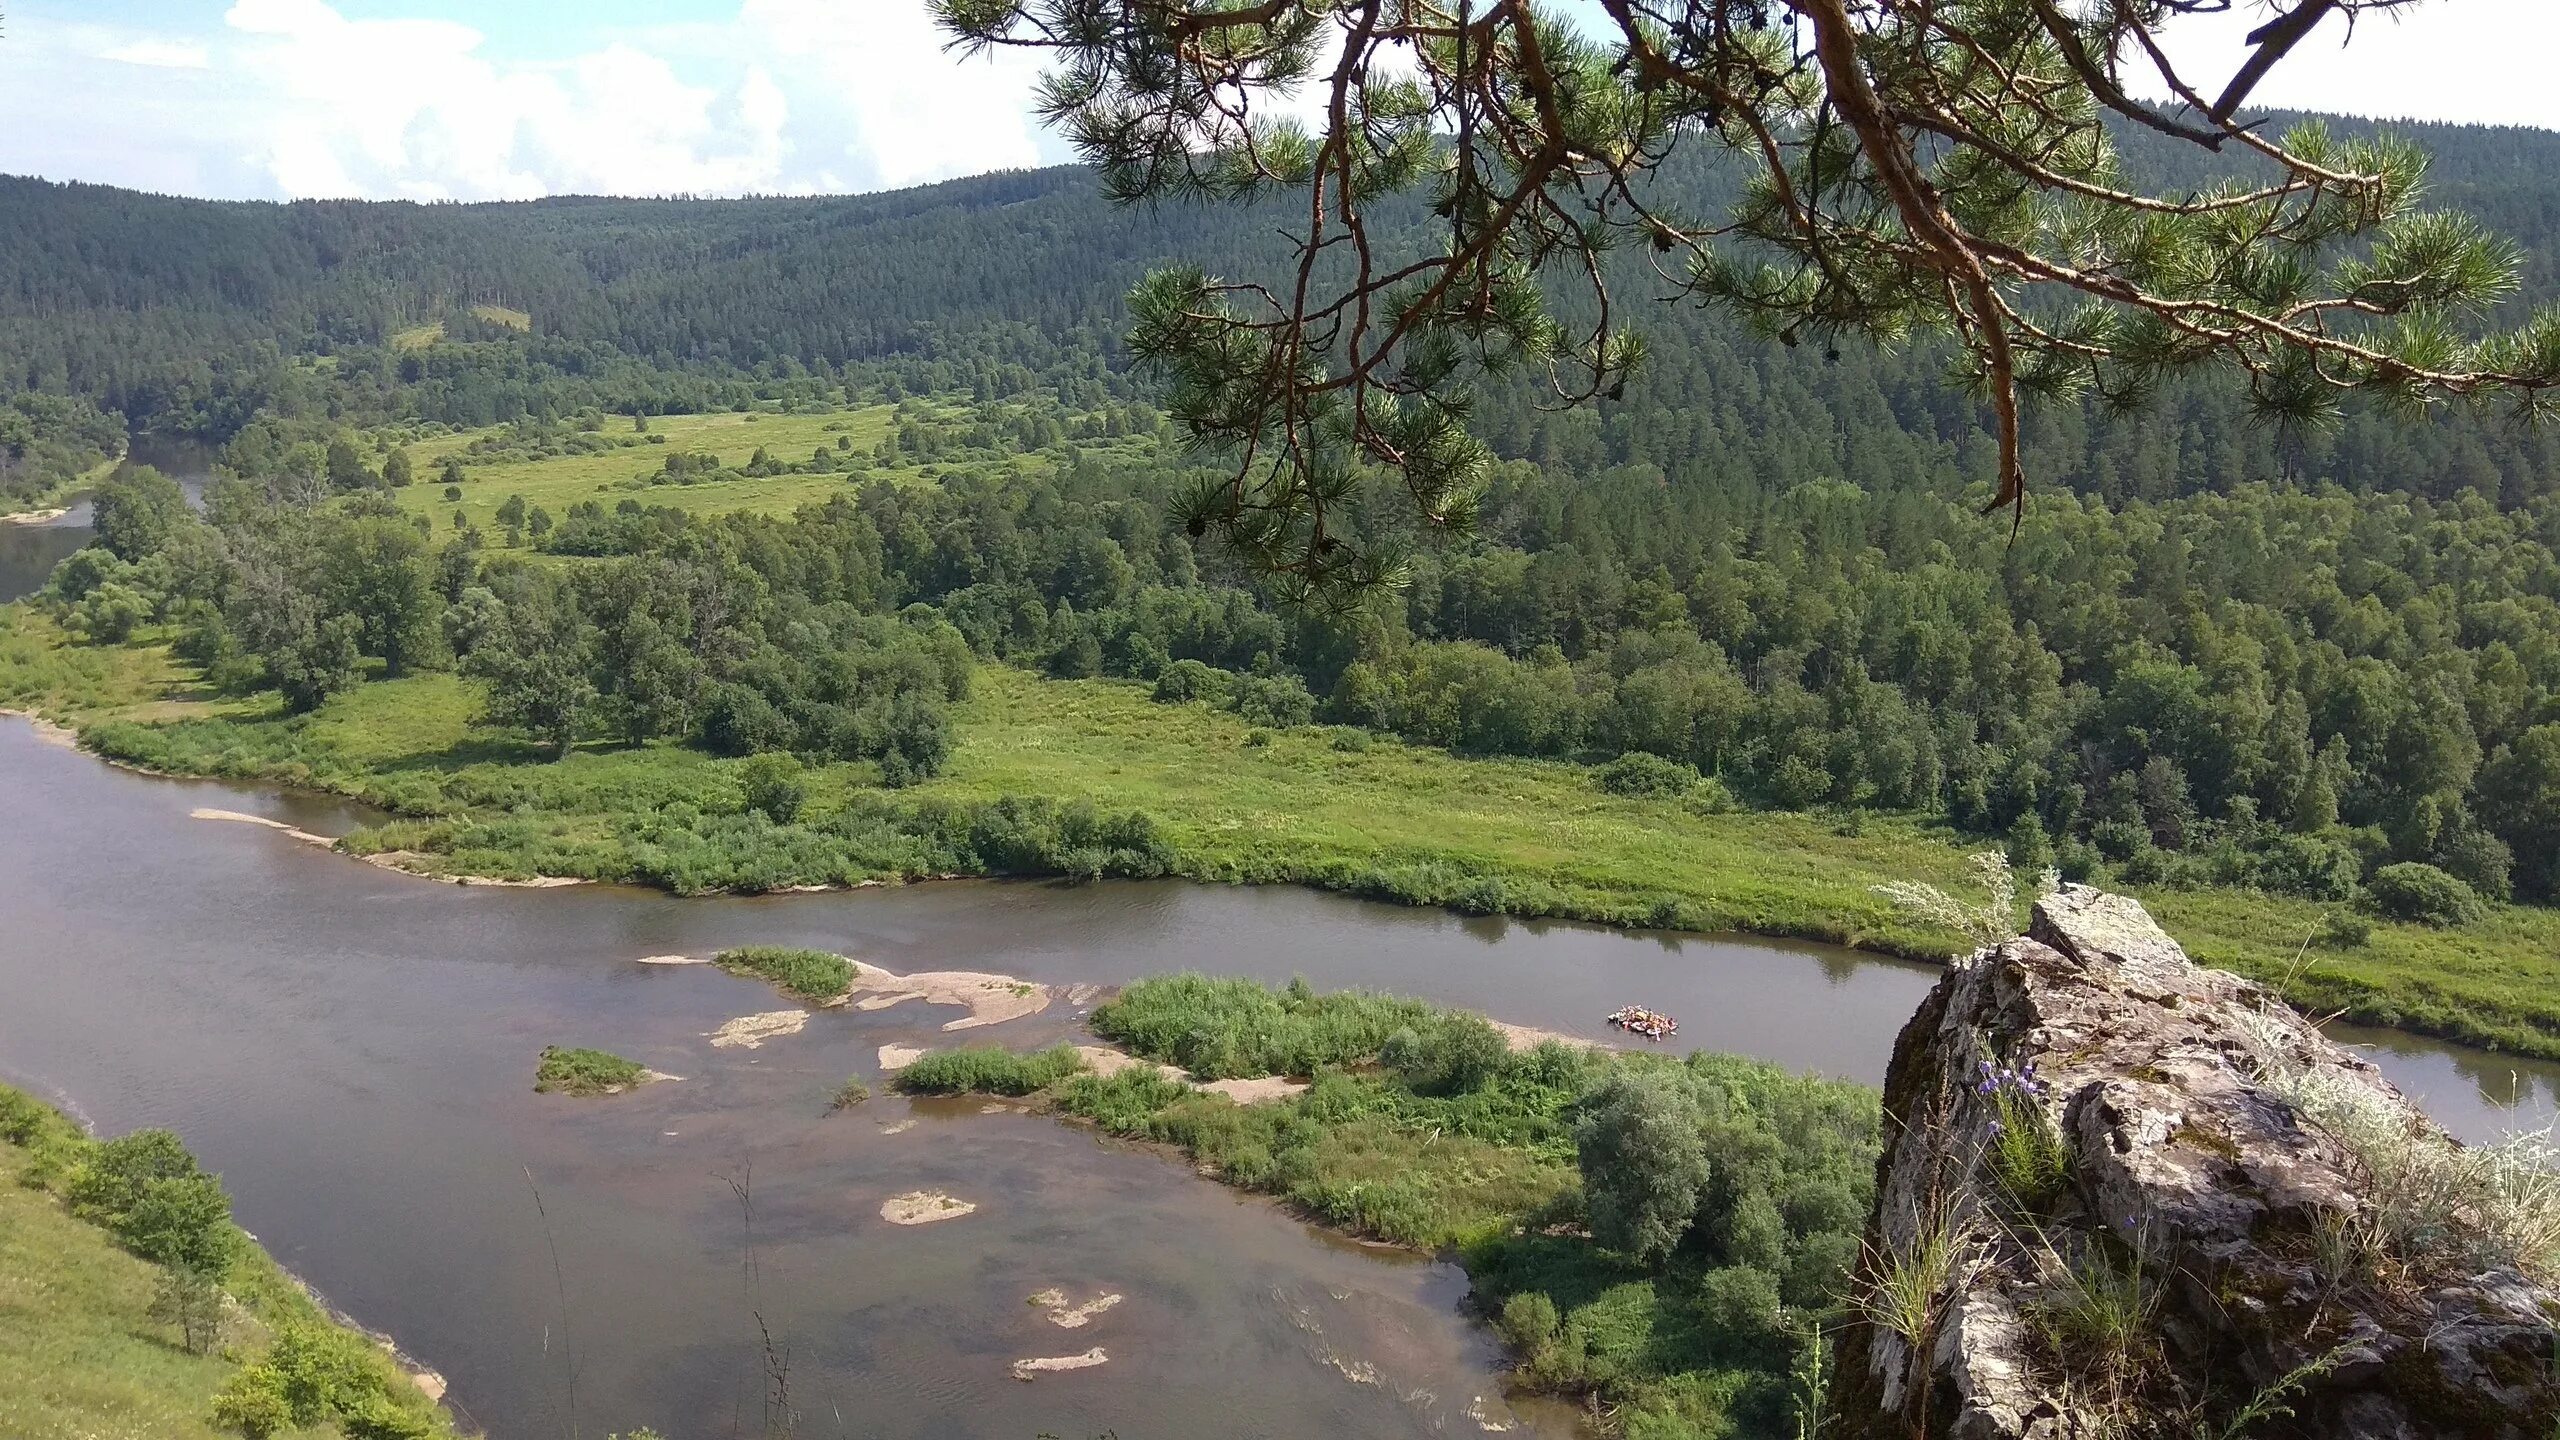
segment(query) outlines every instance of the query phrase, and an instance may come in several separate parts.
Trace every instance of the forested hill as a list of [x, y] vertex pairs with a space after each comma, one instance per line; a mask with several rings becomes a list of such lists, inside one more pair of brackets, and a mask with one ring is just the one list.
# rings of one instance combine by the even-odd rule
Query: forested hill
[[[2560, 897], [2560, 437], [2478, 417], [2403, 424], [2361, 414], [2310, 436], [2255, 425], [2234, 385], [2198, 380], [2125, 420], [2068, 407], [2032, 413], [2033, 500], [2019, 533], [1976, 512], [1995, 465], [1982, 411], [1929, 352], [1767, 343], [1694, 306], [1648, 311], [1649, 362], [1615, 403], [1558, 413], [1523, 391], [1487, 394], [1475, 422], [1499, 454], [1476, 534], [1420, 547], [1405, 587], [1348, 617], [1286, 611], [1222, 549], [1169, 519], [1197, 477], [1118, 353], [1124, 293], [1150, 267], [1181, 258], [1248, 275], [1285, 262], [1285, 209], [1113, 209], [1081, 172], [1060, 169], [850, 199], [566, 200], [499, 206], [217, 204], [0, 180], [0, 507], [47, 504], [133, 431], [214, 441], [234, 473], [197, 524], [166, 480], [136, 471], [101, 487], [102, 549], [68, 562], [38, 604], [88, 643], [166, 639], [227, 693], [273, 690], [297, 714], [383, 675], [454, 664], [484, 681], [492, 719], [572, 753], [610, 726], [635, 755], [670, 740], [733, 756], [788, 749], [897, 785], [941, 767], [969, 654], [1072, 677], [1129, 676], [1279, 728], [1324, 719], [1454, 750], [1603, 761], [1609, 784], [1692, 804], [1900, 811], [2003, 837], [2017, 860], [2129, 885], [2234, 885], [2450, 920], [2488, 896]], [[2439, 194], [2530, 247], [2524, 302], [2560, 295], [2560, 135], [2429, 127]], [[2508, 1002], [2427, 1023], [2560, 1051], [2560, 1014], [2508, 1034]], [[700, 497], [762, 485], [812, 503], [794, 517], [714, 514]], [[2131, 164], [2173, 184], [2174, 151], [2143, 141]], [[2419, 1012], [2369, 995], [2329, 997], [2380, 1020]], [[1364, 531], [1410, 521], [1395, 503], [1350, 515]], [[1719, 175], [1673, 176], [1709, 207]]]
[[[261, 407], [311, 398], [310, 358], [326, 357], [337, 412], [478, 424], [583, 407], [669, 411], [733, 402], [738, 387], [799, 379], [986, 395], [1048, 387], [1085, 402], [1128, 389], [1116, 349], [1125, 292], [1149, 268], [1183, 257], [1229, 273], [1263, 271], [1285, 255], [1284, 209], [1113, 208], [1080, 170], [1064, 167], [857, 197], [725, 200], [556, 199], [522, 204], [216, 203], [0, 177], [0, 389], [69, 393], [122, 413], [133, 427], [224, 439]], [[1772, 347], [1700, 311], [1664, 306], [1643, 315], [1653, 361], [1618, 405], [1554, 415], [1517, 396], [1485, 407], [1484, 429], [1499, 451], [1578, 473], [1652, 464], [1676, 482], [1787, 484], [1822, 478], [1953, 493], [1988, 471], [1979, 408], [1941, 384], [1934, 356]], [[2560, 472], [2552, 441], [2466, 420], [2413, 428], [2360, 419], [2292, 445], [2248, 422], [2228, 388], [2191, 387], [2135, 422], [2047, 410], [2035, 419], [2033, 462], [2043, 480], [2117, 499], [2216, 490], [2255, 479], [2301, 478], [2444, 497], [2470, 489], [2518, 504]], [[2438, 200], [2467, 208], [2529, 248], [2525, 300], [2560, 293], [2560, 134], [2422, 124]], [[2174, 147], [2127, 139], [2135, 166], [2158, 175], [2194, 161]]]

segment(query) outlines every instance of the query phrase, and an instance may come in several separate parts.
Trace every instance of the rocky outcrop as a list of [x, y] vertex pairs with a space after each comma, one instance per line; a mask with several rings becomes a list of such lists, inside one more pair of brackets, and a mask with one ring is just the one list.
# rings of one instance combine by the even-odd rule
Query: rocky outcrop
[[2463, 1195], [2478, 1167], [2375, 1071], [2253, 983], [2193, 964], [2136, 901], [2072, 886], [2039, 903], [2030, 932], [1952, 968], [1900, 1035], [1887, 1079], [1885, 1149], [1854, 1320], [1840, 1336], [1831, 1396], [1834, 1440], [2052, 1440], [2083, 1436], [2446, 1437], [2546, 1440], [2560, 1432], [2560, 1297], [2521, 1269], [2512, 1214]]

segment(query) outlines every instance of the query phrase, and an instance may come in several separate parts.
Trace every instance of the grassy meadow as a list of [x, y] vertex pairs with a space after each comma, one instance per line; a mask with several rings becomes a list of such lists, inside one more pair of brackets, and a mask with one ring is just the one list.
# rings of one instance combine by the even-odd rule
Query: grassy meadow
[[[1820, 939], [1926, 959], [1955, 953], [1962, 939], [1902, 914], [1872, 887], [1915, 879], [1963, 893], [1971, 842], [1915, 817], [1776, 812], [1698, 813], [1671, 799], [1609, 796], [1573, 763], [1473, 757], [1320, 727], [1262, 732], [1203, 704], [1159, 705], [1131, 681], [1052, 681], [1000, 666], [981, 666], [944, 773], [908, 791], [880, 792], [869, 764], [813, 766], [805, 812], [790, 826], [745, 814], [736, 763], [677, 746], [591, 743], [554, 765], [525, 739], [480, 725], [474, 682], [440, 672], [360, 685], [305, 717], [285, 717], [274, 696], [210, 696], [161, 644], [85, 647], [25, 605], [0, 608], [0, 702], [85, 728], [89, 745], [129, 764], [333, 790], [385, 807], [399, 818], [347, 838], [356, 852], [405, 851], [421, 869], [515, 877], [548, 874], [704, 889], [763, 889], [935, 874], [938, 867], [852, 823], [856, 816], [1035, 797], [1151, 816], [1178, 874], [1211, 882], [1302, 883], [1385, 899], [1616, 924]], [[2200, 960], [2272, 981], [2310, 1008], [2528, 1055], [2560, 1058], [2560, 911], [2507, 905], [2458, 930], [2376, 921], [2368, 943], [2346, 951], [2305, 945], [2330, 906], [2236, 891], [2150, 891], [2143, 898]]]
[[558, 518], [580, 501], [598, 501], [610, 508], [624, 498], [710, 515], [747, 511], [780, 514], [851, 491], [847, 475], [809, 474], [634, 488], [625, 483], [659, 469], [669, 453], [714, 454], [723, 465], [744, 466], [760, 446], [784, 463], [806, 461], [817, 447], [835, 448], [839, 437], [849, 437], [856, 453], [868, 454], [897, 423], [896, 406], [878, 405], [821, 414], [728, 413], [651, 417], [646, 435], [635, 431], [629, 416], [607, 416], [603, 436], [629, 443], [597, 454], [480, 463], [465, 454], [461, 502], [446, 501], [440, 473], [444, 461], [496, 429], [468, 431], [417, 440], [407, 445], [417, 482], [393, 494], [406, 510], [427, 515], [441, 533], [450, 528], [455, 510], [496, 539], [498, 508], [514, 495]]
[[73, 1218], [54, 1196], [29, 1184], [30, 1152], [0, 1144], [0, 1355], [0, 1432], [24, 1440], [83, 1440], [95, 1436], [148, 1436], [176, 1440], [211, 1440], [231, 1434], [211, 1423], [211, 1400], [235, 1367], [217, 1355], [193, 1355], [163, 1336], [146, 1317], [156, 1289], [158, 1268], [122, 1250], [106, 1232]]
[[15, 1089], [0, 1085], [0, 1358], [0, 1434], [15, 1440], [101, 1440], [148, 1436], [155, 1440], [238, 1440], [240, 1426], [216, 1423], [216, 1408], [249, 1371], [281, 1367], [299, 1379], [327, 1376], [306, 1403], [327, 1412], [305, 1424], [283, 1415], [273, 1433], [284, 1440], [341, 1435], [369, 1422], [367, 1433], [402, 1440], [440, 1440], [454, 1431], [382, 1347], [329, 1317], [266, 1253], [242, 1235], [220, 1285], [225, 1296], [214, 1345], [190, 1348], [160, 1306], [167, 1270], [125, 1249], [110, 1229], [74, 1214], [68, 1199], [100, 1146], [52, 1109]]

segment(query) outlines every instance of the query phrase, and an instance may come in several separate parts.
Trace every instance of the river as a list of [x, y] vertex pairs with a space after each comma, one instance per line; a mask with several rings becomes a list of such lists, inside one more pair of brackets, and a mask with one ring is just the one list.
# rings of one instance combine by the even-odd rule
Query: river
[[[543, 890], [451, 886], [380, 870], [258, 828], [189, 818], [198, 807], [248, 812], [335, 834], [365, 817], [326, 798], [130, 774], [58, 745], [11, 718], [0, 733], [0, 1074], [57, 1098], [105, 1132], [170, 1125], [228, 1180], [241, 1221], [333, 1301], [447, 1375], [464, 1412], [501, 1437], [652, 1426], [681, 1437], [749, 1432], [762, 1424], [762, 1329], [788, 1350], [790, 1401], [815, 1432], [887, 1436], [1161, 1434], [1382, 1437], [1475, 1432], [1479, 1417], [1554, 1436], [1577, 1433], [1562, 1406], [1503, 1397], [1499, 1349], [1465, 1317], [1457, 1267], [1348, 1243], [1143, 1151], [1032, 1114], [885, 1095], [831, 1117], [826, 1101], [847, 1075], [879, 1083], [878, 1046], [947, 1044], [944, 1009], [832, 1010], [757, 1050], [712, 1048], [706, 1034], [730, 1017], [786, 1008], [766, 987], [700, 967], [642, 966], [637, 957], [766, 942], [838, 950], [893, 969], [981, 968], [1067, 986], [1187, 969], [1392, 989], [1600, 1040], [1604, 1010], [1635, 999], [1682, 1017], [1682, 1041], [1873, 1082], [1934, 970], [1833, 948], [1456, 916], [1304, 892], [1150, 883], [955, 882], [866, 892], [687, 900], [614, 886]], [[2550, 1117], [2560, 1070], [2387, 1033], [2346, 1033], [2456, 1132], [2477, 1138]], [[600, 1102], [532, 1094], [534, 1058], [552, 1043], [602, 1046], [684, 1079]], [[978, 1203], [968, 1218], [910, 1229], [879, 1221], [883, 1198], [925, 1187]], [[1025, 1298], [1048, 1288], [1127, 1297], [1084, 1329], [1056, 1329]], [[1009, 1363], [1098, 1346], [1107, 1365], [1022, 1384]], [[988, 1037], [1034, 1045], [1078, 1030], [1064, 1005]]]

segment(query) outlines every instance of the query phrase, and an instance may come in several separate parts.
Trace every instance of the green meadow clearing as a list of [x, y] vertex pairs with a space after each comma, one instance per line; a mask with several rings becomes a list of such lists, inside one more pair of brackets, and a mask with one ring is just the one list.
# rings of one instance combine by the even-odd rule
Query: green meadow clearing
[[[499, 529], [495, 513], [512, 495], [559, 518], [572, 504], [593, 500], [611, 507], [626, 497], [706, 515], [751, 511], [780, 514], [851, 491], [845, 474], [814, 474], [634, 487], [627, 483], [659, 469], [669, 453], [709, 453], [726, 466], [744, 466], [760, 447], [784, 462], [806, 461], [815, 448], [835, 449], [839, 438], [849, 438], [855, 451], [866, 455], [898, 424], [897, 406], [879, 405], [819, 414], [730, 413], [651, 417], [646, 434], [634, 430], [629, 416], [607, 417], [602, 435], [617, 447], [595, 454], [483, 462], [464, 453], [474, 441], [500, 432], [495, 428], [435, 436], [407, 444], [418, 481], [393, 495], [407, 511], [426, 515], [441, 531], [449, 527], [455, 510], [494, 538]], [[447, 501], [440, 473], [445, 458], [459, 454], [465, 467], [461, 502]]]

